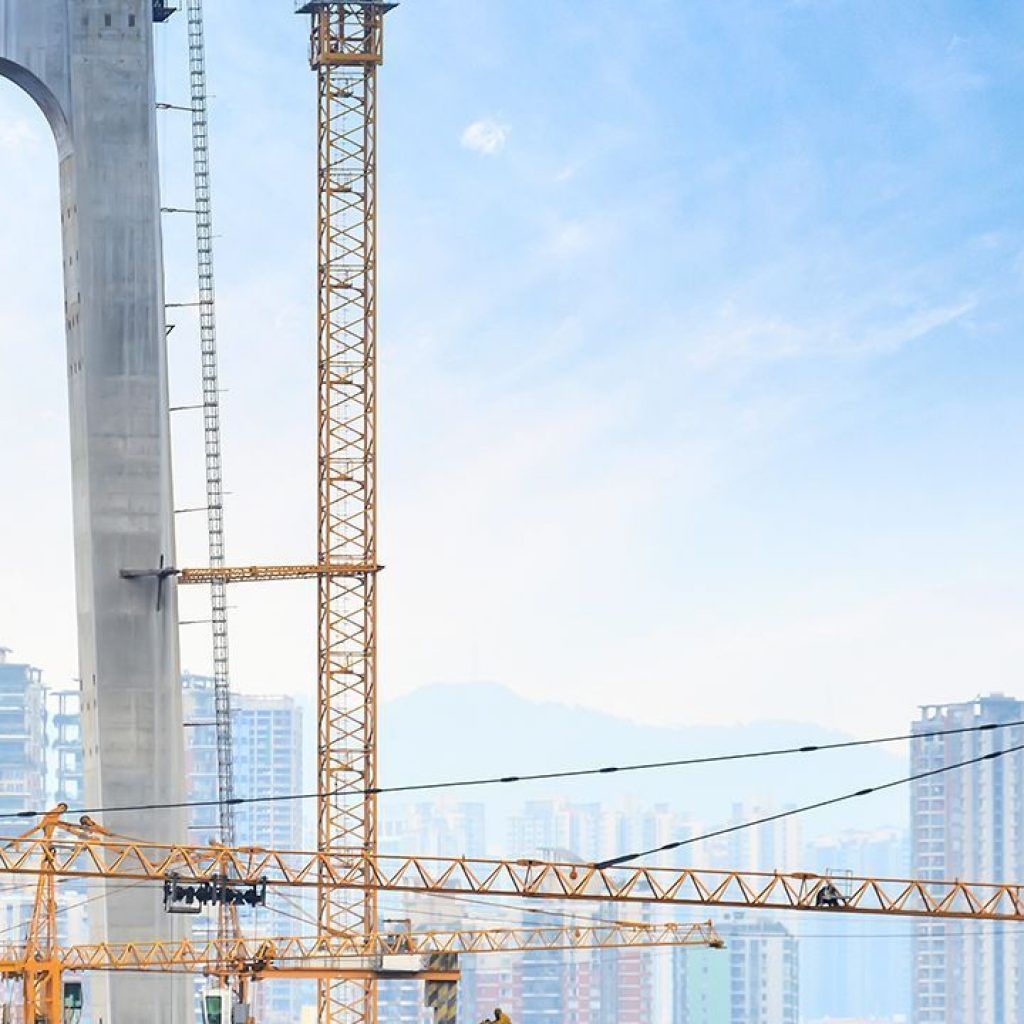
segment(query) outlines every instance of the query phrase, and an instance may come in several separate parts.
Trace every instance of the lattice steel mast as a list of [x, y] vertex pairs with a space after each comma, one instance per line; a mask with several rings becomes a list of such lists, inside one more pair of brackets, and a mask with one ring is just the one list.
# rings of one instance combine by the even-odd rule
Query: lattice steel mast
[[[383, 58], [383, 18], [395, 4], [371, 0], [311, 0], [298, 8], [311, 16], [311, 64], [319, 79], [318, 141], [318, 293], [318, 561], [323, 566], [357, 566], [352, 575], [320, 574], [318, 591], [319, 761], [318, 839], [320, 848], [335, 854], [361, 853], [372, 864], [377, 852], [377, 804], [372, 792], [377, 780], [376, 589], [377, 555], [376, 494], [376, 315], [377, 69]], [[320, 934], [349, 933], [368, 938], [377, 933], [378, 903], [374, 889], [345, 893], [322, 875], [318, 895]], [[321, 1024], [374, 1024], [377, 1020], [377, 980], [371, 976], [361, 980], [320, 982], [319, 1017]]]
[[[187, 0], [187, 12], [199, 308], [209, 565], [214, 569], [225, 565], [224, 525], [220, 419], [220, 396], [216, 328], [207, 88], [203, 0]], [[235, 838], [233, 805], [234, 789], [231, 731], [227, 605], [226, 582], [214, 576], [210, 581], [212, 638], [220, 825], [221, 841], [234, 846]]]

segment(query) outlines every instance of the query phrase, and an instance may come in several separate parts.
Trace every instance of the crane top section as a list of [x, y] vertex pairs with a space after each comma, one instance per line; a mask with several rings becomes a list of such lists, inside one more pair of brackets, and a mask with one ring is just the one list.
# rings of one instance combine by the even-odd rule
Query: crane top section
[[309, 0], [296, 6], [296, 13], [305, 14], [313, 14], [326, 9], [333, 9], [341, 7], [347, 7], [365, 9], [373, 9], [382, 14], [386, 13], [397, 7], [399, 3], [389, 0]]
[[383, 30], [384, 16], [398, 5], [390, 0], [306, 0], [295, 8], [297, 13], [311, 15], [312, 29], [310, 62], [313, 69], [353, 66], [376, 66], [383, 63]]

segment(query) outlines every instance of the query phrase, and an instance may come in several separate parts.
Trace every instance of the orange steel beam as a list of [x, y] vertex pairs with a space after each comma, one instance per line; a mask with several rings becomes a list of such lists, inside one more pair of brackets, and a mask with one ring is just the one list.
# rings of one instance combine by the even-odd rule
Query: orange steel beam
[[[266, 976], [287, 973], [325, 976], [325, 972], [358, 970], [357, 961], [374, 961], [387, 970], [388, 957], [450, 954], [508, 954], [539, 950], [689, 946], [720, 948], [725, 944], [710, 922], [649, 924], [624, 922], [592, 925], [542, 926], [532, 928], [468, 930], [454, 929], [378, 933], [366, 941], [357, 936], [245, 938], [227, 937], [167, 942], [108, 943], [72, 946], [54, 951], [65, 972], [113, 969], [218, 973], [235, 970]], [[14, 948], [0, 951], [0, 973], [24, 961]]]
[[[172, 873], [183, 880], [203, 880], [222, 874], [242, 882], [266, 879], [270, 887], [325, 889], [343, 900], [384, 892], [528, 898], [532, 900], [789, 910], [927, 918], [1024, 921], [1024, 884], [836, 876], [792, 872], [758, 873], [644, 866], [603, 868], [587, 865], [521, 859], [441, 858], [392, 855], [365, 856], [359, 850], [311, 852], [156, 844], [107, 834], [94, 824], [63, 823], [46, 838], [37, 830], [0, 842], [0, 874], [37, 875], [47, 870], [57, 877], [111, 878], [160, 882]], [[840, 906], [821, 906], [817, 903], [826, 883], [840, 888]], [[324, 929], [327, 935], [356, 933], [368, 941], [378, 929]]]

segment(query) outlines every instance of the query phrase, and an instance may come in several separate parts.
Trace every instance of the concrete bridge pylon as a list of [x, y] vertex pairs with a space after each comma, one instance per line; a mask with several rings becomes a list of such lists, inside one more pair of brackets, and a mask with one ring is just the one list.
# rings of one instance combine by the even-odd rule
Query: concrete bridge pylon
[[[88, 804], [101, 807], [176, 802], [184, 799], [184, 762], [175, 580], [155, 574], [123, 578], [122, 570], [154, 570], [175, 565], [164, 293], [154, 89], [152, 0], [0, 0], [0, 74], [32, 95], [53, 129], [59, 165], [71, 444], [78, 636]], [[182, 1024], [193, 1019], [191, 979], [120, 974], [93, 977], [92, 1021], [107, 1024]], [[95, 937], [117, 942], [181, 936], [180, 918], [167, 918], [154, 888], [108, 892], [89, 906]], [[159, 840], [182, 841], [186, 836], [185, 812], [143, 811], [97, 816], [110, 830]]]

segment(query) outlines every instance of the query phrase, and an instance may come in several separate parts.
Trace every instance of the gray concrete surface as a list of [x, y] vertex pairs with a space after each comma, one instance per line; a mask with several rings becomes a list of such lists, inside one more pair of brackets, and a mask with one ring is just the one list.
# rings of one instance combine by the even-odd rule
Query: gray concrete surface
[[[156, 137], [151, 0], [0, 0], [0, 72], [34, 97], [52, 127], [57, 145], [61, 193], [80, 671], [83, 684], [83, 727], [89, 804], [102, 806], [177, 801], [184, 797], [183, 738], [174, 580], [165, 581], [159, 608], [156, 579], [122, 580], [120, 570], [174, 565], [174, 550], [162, 258]], [[178, 1024], [193, 1019], [189, 979], [99, 974], [93, 980], [92, 1020], [113, 1024]], [[115, 941], [173, 936], [181, 925], [163, 913], [158, 892], [152, 887], [113, 891], [90, 907], [96, 935]], [[105, 826], [115, 831], [155, 840], [181, 840], [186, 836], [183, 813], [162, 811], [102, 815]]]

